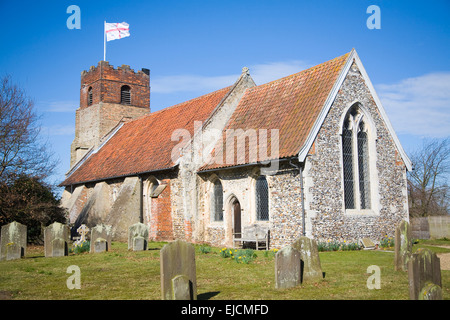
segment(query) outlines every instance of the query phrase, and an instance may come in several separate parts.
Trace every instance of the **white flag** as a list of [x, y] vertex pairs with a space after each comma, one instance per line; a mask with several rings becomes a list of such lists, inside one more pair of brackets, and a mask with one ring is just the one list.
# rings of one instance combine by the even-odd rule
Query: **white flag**
[[129, 24], [125, 22], [121, 22], [123, 23], [105, 23], [105, 29], [107, 40], [108, 41], [119, 39], [130, 36], [129, 29]]

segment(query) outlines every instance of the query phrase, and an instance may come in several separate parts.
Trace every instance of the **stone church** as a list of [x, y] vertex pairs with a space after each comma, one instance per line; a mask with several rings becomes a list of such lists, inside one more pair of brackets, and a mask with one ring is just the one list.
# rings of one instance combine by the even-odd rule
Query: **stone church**
[[376, 240], [394, 233], [399, 222], [409, 217], [408, 210], [406, 172], [413, 167], [401, 145], [358, 55], [354, 49], [348, 53], [298, 73], [261, 85], [255, 84], [247, 68], [243, 68], [242, 73], [230, 86], [155, 112], [150, 111], [150, 73], [147, 68], [137, 72], [125, 65], [115, 68], [104, 61], [81, 73], [80, 107], [76, 112], [76, 132], [71, 148], [71, 167], [61, 185], [65, 187], [61, 203], [68, 209], [70, 223], [75, 225], [104, 223], [112, 226], [115, 240], [126, 240], [129, 225], [139, 222], [149, 225], [149, 240], [166, 240], [181, 239], [194, 242], [205, 242], [215, 246], [233, 246], [233, 235], [247, 226], [256, 224], [270, 229], [270, 248], [278, 248], [289, 244], [302, 234], [320, 240], [357, 241], [365, 236]]

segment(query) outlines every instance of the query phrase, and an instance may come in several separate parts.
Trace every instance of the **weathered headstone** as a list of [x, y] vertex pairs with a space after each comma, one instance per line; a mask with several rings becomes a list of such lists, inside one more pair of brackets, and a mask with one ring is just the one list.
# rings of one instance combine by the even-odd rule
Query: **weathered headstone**
[[82, 224], [77, 230], [77, 231], [80, 235], [80, 238], [78, 242], [81, 243], [87, 241], [86, 236], [90, 230], [85, 224]]
[[44, 245], [45, 257], [53, 257], [64, 256], [68, 255], [68, 245], [70, 234], [70, 228], [66, 225], [56, 222], [55, 222], [44, 229]]
[[180, 240], [176, 240], [167, 244], [161, 249], [160, 254], [161, 291], [162, 300], [182, 299], [197, 300], [196, 270], [195, 253], [195, 247], [191, 244]]
[[173, 300], [192, 300], [191, 297], [193, 296], [192, 287], [192, 283], [186, 275], [176, 275], [172, 280], [172, 296]]
[[362, 245], [364, 250], [372, 250], [376, 248], [376, 246], [374, 242], [369, 238], [365, 237], [360, 240], [360, 242]]
[[[149, 230], [148, 226], [142, 223], [137, 223], [129, 227], [128, 236], [128, 250], [138, 251], [147, 249], [147, 245], [149, 234]], [[138, 240], [135, 241], [135, 240], [138, 236]]]
[[90, 252], [94, 253], [98, 253], [108, 251], [108, 249], [107, 240], [103, 238], [99, 237], [94, 241], [91, 241]]
[[[112, 226], [108, 225], [100, 224], [98, 225], [97, 225], [91, 229], [91, 233], [90, 252], [93, 253], [98, 252], [109, 251], [110, 247], [111, 247], [112, 233]], [[105, 243], [102, 242], [105, 241]]]
[[411, 229], [410, 225], [407, 221], [403, 220], [396, 229], [395, 234], [395, 244], [394, 242], [395, 250], [394, 263], [394, 267], [396, 271], [408, 271], [408, 261], [412, 253], [412, 248]]
[[420, 248], [416, 253], [412, 254], [408, 262], [408, 269], [409, 287], [410, 299], [415, 300], [419, 299], [421, 291], [430, 283], [437, 286], [442, 287], [441, 279], [440, 260], [435, 253], [428, 249], [424, 249]]
[[294, 287], [301, 284], [301, 256], [300, 252], [296, 249], [290, 246], [286, 246], [277, 252], [275, 258], [275, 289], [285, 289]]
[[420, 291], [418, 300], [443, 300], [442, 292], [442, 288], [434, 283], [429, 282], [423, 287], [424, 288]]
[[316, 282], [324, 278], [322, 272], [319, 254], [317, 243], [316, 240], [303, 236], [290, 245], [300, 252], [301, 264], [301, 282]]
[[26, 254], [27, 240], [27, 227], [15, 221], [1, 227], [0, 257], [0, 260], [8, 260], [19, 259]]

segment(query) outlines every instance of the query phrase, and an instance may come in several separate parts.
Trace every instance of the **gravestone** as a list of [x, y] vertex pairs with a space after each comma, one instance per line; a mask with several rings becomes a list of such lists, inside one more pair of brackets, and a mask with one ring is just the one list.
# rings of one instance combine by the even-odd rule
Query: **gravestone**
[[99, 237], [94, 241], [91, 241], [90, 248], [90, 252], [93, 253], [98, 253], [108, 251], [108, 247], [107, 240], [103, 238]]
[[0, 257], [0, 260], [8, 260], [19, 259], [26, 255], [27, 239], [27, 227], [15, 221], [1, 227]]
[[395, 244], [394, 242], [395, 250], [394, 263], [394, 267], [396, 271], [408, 271], [408, 261], [412, 253], [412, 248], [411, 229], [410, 225], [407, 221], [403, 220], [396, 229], [395, 234]]
[[148, 249], [147, 248], [149, 234], [149, 230], [148, 226], [142, 223], [137, 223], [129, 227], [128, 236], [128, 250], [139, 251]]
[[85, 224], [82, 224], [77, 230], [77, 231], [80, 235], [80, 238], [78, 242], [79, 243], [85, 242], [87, 240], [86, 237], [86, 236], [90, 230]]
[[192, 300], [191, 298], [193, 295], [193, 291], [192, 293], [193, 288], [192, 283], [186, 275], [176, 275], [172, 280], [172, 296], [173, 300]]
[[93, 253], [100, 252], [109, 251], [110, 247], [111, 247], [112, 233], [112, 226], [108, 225], [100, 224], [98, 225], [97, 225], [91, 229], [91, 235], [90, 252]]
[[442, 288], [434, 283], [428, 282], [423, 288], [419, 294], [419, 300], [443, 300], [442, 292]]
[[362, 245], [364, 250], [374, 250], [376, 247], [375, 243], [369, 238], [362, 238], [360, 241], [360, 242]]
[[167, 244], [161, 249], [160, 254], [161, 291], [162, 299], [165, 300], [181, 299], [196, 300], [197, 296], [196, 272], [195, 251], [195, 247], [191, 244], [180, 240], [176, 240]]
[[302, 236], [294, 242], [291, 246], [296, 249], [300, 252], [301, 266], [301, 282], [304, 283], [312, 282], [316, 282], [324, 278], [322, 272], [319, 254], [317, 243], [315, 240], [304, 236]]
[[431, 250], [422, 248], [412, 255], [408, 262], [409, 291], [411, 300], [418, 300], [423, 289], [430, 284], [442, 287], [441, 279], [440, 260]]
[[44, 245], [45, 257], [49, 257], [68, 256], [68, 245], [70, 234], [70, 228], [66, 225], [56, 222], [55, 222], [44, 229]]
[[275, 258], [275, 289], [285, 289], [294, 287], [301, 284], [301, 256], [300, 252], [296, 249], [290, 246], [286, 246], [277, 252]]

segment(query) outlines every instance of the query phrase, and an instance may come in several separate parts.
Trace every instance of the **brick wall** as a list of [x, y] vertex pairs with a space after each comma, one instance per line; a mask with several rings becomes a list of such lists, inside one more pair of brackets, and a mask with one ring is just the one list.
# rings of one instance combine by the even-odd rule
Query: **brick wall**
[[166, 179], [162, 181], [162, 184], [166, 184], [166, 187], [160, 195], [156, 198], [151, 198], [151, 205], [150, 228], [150, 239], [157, 241], [169, 240], [173, 240], [173, 229], [172, 225], [171, 204], [171, 194], [170, 179]]
[[150, 108], [150, 87], [149, 83], [150, 79], [149, 75], [141, 71], [136, 72], [128, 66], [124, 65], [115, 69], [108, 62], [100, 61], [97, 67], [92, 66], [88, 71], [82, 71], [81, 76], [80, 103], [80, 108], [84, 108], [88, 107], [88, 96], [89, 88], [92, 88], [92, 105], [102, 102], [109, 103], [120, 103], [121, 97], [121, 86], [128, 85], [131, 89], [131, 105], [144, 108]]

